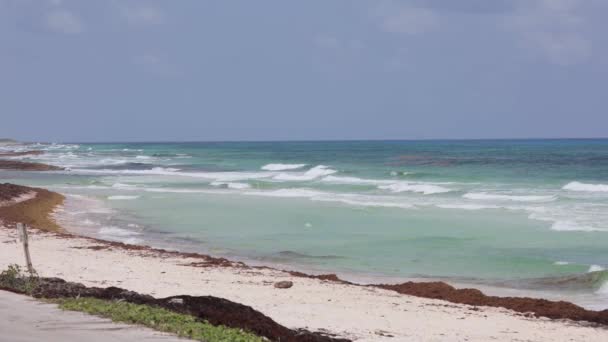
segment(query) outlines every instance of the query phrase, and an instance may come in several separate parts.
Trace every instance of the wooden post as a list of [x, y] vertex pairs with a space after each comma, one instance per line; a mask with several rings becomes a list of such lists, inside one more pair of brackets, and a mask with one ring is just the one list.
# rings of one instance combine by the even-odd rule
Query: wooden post
[[18, 222], [17, 227], [17, 228], [19, 232], [19, 236], [24, 248], [24, 252], [26, 260], [27, 268], [30, 275], [33, 275], [35, 271], [34, 270], [32, 264], [30, 255], [29, 250], [29, 243], [28, 238], [27, 227], [23, 224]]

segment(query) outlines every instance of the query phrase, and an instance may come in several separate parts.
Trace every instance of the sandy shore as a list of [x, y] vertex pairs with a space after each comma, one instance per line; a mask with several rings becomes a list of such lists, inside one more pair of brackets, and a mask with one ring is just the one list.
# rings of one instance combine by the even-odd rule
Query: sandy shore
[[[294, 276], [286, 272], [269, 269], [255, 269], [219, 266], [202, 267], [190, 266], [200, 264], [201, 259], [168, 254], [163, 255], [147, 250], [129, 250], [102, 244], [87, 238], [66, 238], [60, 234], [36, 231], [31, 236], [31, 254], [36, 269], [43, 276], [55, 276], [92, 286], [117, 286], [159, 297], [184, 294], [218, 296], [253, 307], [288, 327], [327, 331], [359, 341], [396, 341], [413, 340], [486, 341], [490, 340], [507, 341], [519, 340], [534, 341], [608, 341], [608, 329], [571, 322], [528, 317], [505, 309], [484, 307], [475, 307], [404, 295], [391, 291]], [[23, 255], [14, 229], [0, 228], [0, 268], [5, 268], [12, 263], [23, 264]], [[282, 280], [293, 281], [294, 287], [287, 289], [277, 289], [272, 284]]]
[[[381, 288], [344, 283], [333, 277], [310, 278], [305, 275], [268, 268], [255, 268], [223, 259], [201, 255], [170, 252], [139, 246], [132, 246], [75, 236], [61, 232], [52, 232], [32, 229], [30, 246], [33, 264], [42, 277], [57, 277], [91, 286], [105, 287], [115, 286], [159, 297], [178, 295], [210, 295], [224, 298], [253, 307], [281, 324], [294, 329], [303, 328], [314, 331], [323, 331], [359, 341], [486, 341], [490, 340], [507, 341], [608, 341], [608, 329], [606, 325], [594, 325], [586, 323], [535, 317], [530, 314], [522, 313], [534, 299], [512, 299], [486, 296], [475, 290], [455, 290], [442, 283], [427, 284], [409, 283]], [[50, 223], [49, 212], [62, 201], [62, 196], [43, 189], [23, 188], [2, 185], [7, 197], [14, 196], [17, 200], [5, 202], [5, 206], [0, 207], [0, 220], [4, 220], [4, 226], [0, 225], [0, 270], [14, 263], [23, 265], [23, 252], [12, 224], [18, 219], [41, 228]], [[504, 304], [513, 306], [517, 312], [498, 307], [472, 306], [416, 296], [444, 298], [454, 301], [482, 300], [485, 305]], [[558, 311], [573, 305], [569, 303], [556, 303], [540, 300], [535, 306], [554, 308]], [[274, 288], [277, 281], [292, 281], [293, 287], [286, 289]], [[604, 319], [603, 313], [596, 313], [583, 310], [578, 315], [600, 315], [598, 319]]]

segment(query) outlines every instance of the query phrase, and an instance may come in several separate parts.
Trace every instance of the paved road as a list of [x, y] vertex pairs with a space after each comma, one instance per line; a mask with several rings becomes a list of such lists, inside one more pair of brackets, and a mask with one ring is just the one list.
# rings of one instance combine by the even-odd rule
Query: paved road
[[150, 329], [130, 325], [113, 323], [109, 320], [77, 312], [61, 311], [56, 305], [40, 303], [28, 297], [0, 290], [0, 342], [41, 342], [45, 341], [52, 342], [122, 342], [141, 341], [164, 342], [185, 342], [190, 341], [172, 336], [163, 334]]

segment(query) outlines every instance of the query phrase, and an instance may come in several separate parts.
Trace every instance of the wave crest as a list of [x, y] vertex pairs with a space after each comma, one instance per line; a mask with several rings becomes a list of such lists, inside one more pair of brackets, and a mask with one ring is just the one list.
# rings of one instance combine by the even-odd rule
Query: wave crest
[[562, 187], [563, 190], [577, 191], [584, 192], [608, 192], [608, 185], [604, 184], [591, 184], [575, 181], [569, 183]]
[[422, 193], [426, 195], [433, 194], [450, 192], [451, 190], [447, 188], [436, 185], [430, 184], [425, 184], [403, 183], [393, 183], [395, 184], [384, 185], [378, 186], [379, 189], [386, 190], [397, 193], [404, 192], [411, 192]]
[[274, 180], [291, 181], [308, 181], [316, 179], [321, 177], [330, 175], [336, 173], [337, 171], [329, 168], [328, 166], [322, 165], [318, 165], [305, 172], [302, 174], [292, 174], [282, 173], [277, 175], [273, 177]]
[[308, 164], [285, 164], [275, 163], [277, 164], [270, 163], [272, 164], [267, 164], [261, 167], [262, 170], [269, 171], [281, 171], [298, 169], [303, 167], [307, 165]]
[[603, 231], [604, 232], [608, 231], [608, 229], [592, 227], [593, 226], [580, 225], [573, 222], [563, 221], [557, 221], [552, 224], [551, 229], [557, 231], [574, 231], [595, 232], [599, 232]]

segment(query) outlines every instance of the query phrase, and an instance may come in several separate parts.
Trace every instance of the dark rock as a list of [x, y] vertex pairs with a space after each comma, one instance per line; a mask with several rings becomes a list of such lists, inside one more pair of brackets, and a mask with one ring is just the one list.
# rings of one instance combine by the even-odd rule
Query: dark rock
[[274, 283], [274, 285], [275, 288], [283, 289], [287, 289], [292, 287], [293, 286], [293, 282], [291, 281], [281, 281]]

